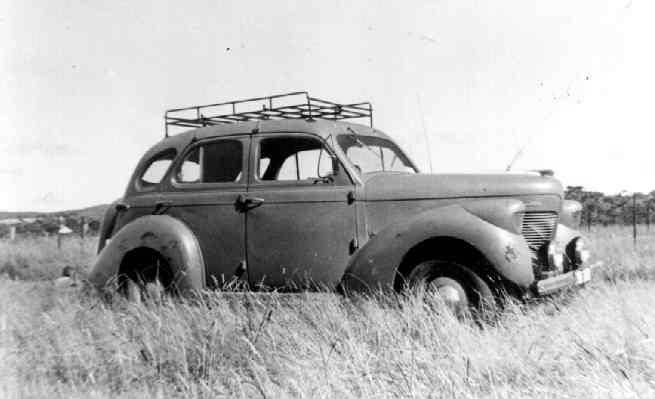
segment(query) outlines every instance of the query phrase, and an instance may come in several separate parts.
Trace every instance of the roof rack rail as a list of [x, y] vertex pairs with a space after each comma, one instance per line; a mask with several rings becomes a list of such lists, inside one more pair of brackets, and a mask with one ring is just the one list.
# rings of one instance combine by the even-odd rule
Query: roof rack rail
[[[368, 118], [371, 128], [373, 124], [372, 106], [370, 102], [364, 102], [348, 104], [341, 104], [312, 97], [305, 91], [300, 91], [269, 96], [187, 107], [167, 110], [164, 115], [165, 125], [165, 137], [169, 137], [169, 126], [193, 128], [207, 126], [257, 120], [303, 119], [310, 120], [317, 119], [336, 120], [362, 118]], [[238, 108], [252, 108], [250, 110]]]

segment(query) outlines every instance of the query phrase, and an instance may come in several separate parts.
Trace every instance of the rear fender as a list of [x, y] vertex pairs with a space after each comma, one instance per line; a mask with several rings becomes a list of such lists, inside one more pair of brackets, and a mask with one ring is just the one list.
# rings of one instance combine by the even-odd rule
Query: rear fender
[[[403, 221], [389, 226], [370, 239], [351, 259], [342, 280], [341, 288], [347, 291], [364, 291], [372, 289], [380, 289], [387, 290], [392, 288], [397, 270], [405, 255], [415, 246], [429, 239], [443, 237], [458, 239], [466, 242], [476, 248], [489, 262], [495, 271], [502, 277], [522, 288], [527, 288], [535, 280], [531, 264], [531, 252], [522, 236], [499, 227], [487, 221], [491, 217], [477, 217], [472, 211], [482, 209], [490, 210], [494, 207], [481, 204], [472, 206], [466, 205], [470, 211], [459, 205], [446, 206], [423, 212]], [[438, 248], [435, 248], [435, 258], [438, 258]]]
[[110, 204], [108, 208], [105, 210], [102, 222], [101, 222], [99, 239], [98, 242], [97, 253], [100, 253], [104, 247], [108, 238], [110, 238], [115, 226], [116, 219], [117, 215], [117, 205], [120, 200], [116, 200]]
[[104, 247], [99, 254], [89, 276], [89, 281], [98, 288], [102, 288], [118, 274], [122, 260], [128, 252], [138, 248], [149, 248], [155, 250], [166, 260], [175, 278], [174, 282], [179, 290], [201, 290], [205, 285], [205, 268], [200, 247], [194, 234], [186, 225], [179, 220], [167, 215], [149, 215], [138, 218], [121, 228]]

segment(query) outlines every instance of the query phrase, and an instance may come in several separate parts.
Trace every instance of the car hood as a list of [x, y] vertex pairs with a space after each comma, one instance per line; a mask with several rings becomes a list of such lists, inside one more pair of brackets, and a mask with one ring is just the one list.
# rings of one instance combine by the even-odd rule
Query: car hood
[[562, 196], [563, 190], [561, 183], [555, 178], [533, 174], [498, 173], [494, 174], [413, 174], [386, 172], [364, 175], [365, 195], [365, 200], [371, 201], [380, 200], [398, 200], [476, 197], [552, 195]]

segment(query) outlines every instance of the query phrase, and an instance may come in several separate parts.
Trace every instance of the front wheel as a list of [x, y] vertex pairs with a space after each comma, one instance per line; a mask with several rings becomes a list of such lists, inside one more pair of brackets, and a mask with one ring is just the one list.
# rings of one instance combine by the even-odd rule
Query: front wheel
[[462, 316], [472, 310], [477, 312], [491, 310], [495, 305], [495, 298], [487, 283], [467, 267], [451, 261], [433, 260], [428, 260], [420, 263], [413, 268], [407, 278], [411, 288], [424, 286], [427, 292], [433, 292], [439, 295], [449, 309], [458, 316]]

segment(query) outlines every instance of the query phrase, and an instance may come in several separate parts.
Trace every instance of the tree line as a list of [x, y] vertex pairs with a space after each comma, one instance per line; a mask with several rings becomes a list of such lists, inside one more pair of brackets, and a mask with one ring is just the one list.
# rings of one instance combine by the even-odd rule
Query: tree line
[[[56, 235], [62, 224], [71, 229], [73, 234], [80, 235], [86, 223], [85, 234], [90, 235], [97, 235], [100, 228], [100, 221], [94, 218], [82, 217], [75, 215], [50, 215], [39, 217], [29, 221], [15, 224], [13, 226], [17, 235], [24, 236], [41, 236]], [[5, 238], [9, 237], [12, 225], [8, 225], [0, 224], [0, 238]]]
[[565, 191], [565, 198], [578, 201], [583, 205], [581, 217], [582, 226], [601, 225], [630, 225], [634, 223], [650, 225], [651, 221], [655, 218], [655, 190], [647, 194], [641, 193], [622, 193], [610, 195], [599, 192], [584, 190], [583, 186], [568, 186]]

